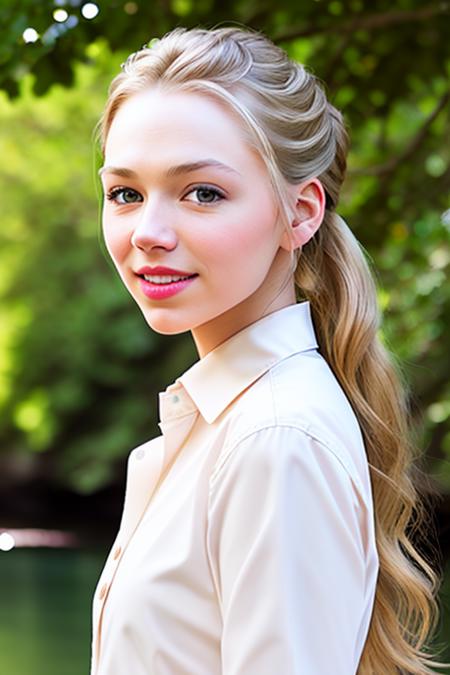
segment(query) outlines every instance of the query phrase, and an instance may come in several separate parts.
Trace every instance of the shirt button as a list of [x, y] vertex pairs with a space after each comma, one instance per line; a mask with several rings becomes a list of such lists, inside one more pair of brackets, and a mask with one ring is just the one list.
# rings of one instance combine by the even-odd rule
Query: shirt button
[[122, 550], [121, 546], [117, 546], [115, 550], [114, 549], [113, 559], [116, 560], [120, 555], [122, 551]]
[[178, 403], [180, 399], [179, 400], [179, 396], [175, 394], [174, 396], [173, 394], [172, 401], [174, 403]]
[[102, 600], [105, 596], [108, 588], [108, 584], [106, 583], [104, 583], [101, 588], [99, 592], [99, 599]]
[[139, 449], [136, 453], [136, 457], [138, 460], [142, 459], [145, 455], [145, 450], [141, 449]]

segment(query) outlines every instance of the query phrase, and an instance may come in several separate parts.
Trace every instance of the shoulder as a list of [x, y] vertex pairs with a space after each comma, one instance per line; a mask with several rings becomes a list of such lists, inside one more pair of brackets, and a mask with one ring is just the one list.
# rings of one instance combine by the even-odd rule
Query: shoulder
[[285, 424], [279, 424], [252, 431], [231, 449], [221, 465], [210, 478], [208, 508], [208, 518], [211, 530], [220, 531], [223, 525], [228, 523], [233, 531], [240, 528], [239, 519], [260, 524], [263, 531], [272, 524], [279, 529], [284, 525], [293, 531], [324, 532], [326, 527], [334, 526], [345, 539], [351, 531], [359, 551], [364, 555], [366, 523], [370, 510], [356, 474], [344, 465], [332, 447], [326, 446], [319, 440], [298, 427]]
[[[230, 411], [227, 439], [212, 477], [214, 477], [232, 456], [242, 454], [242, 445], [255, 446], [251, 454], [254, 458], [267, 453], [271, 460], [279, 462], [285, 452], [298, 453], [303, 460], [309, 454], [311, 460], [326, 457], [328, 462], [337, 465], [345, 472], [365, 499], [370, 497], [370, 485], [366, 455], [360, 426], [350, 403], [328, 363], [316, 349], [295, 354], [280, 361], [251, 386], [235, 403]], [[306, 451], [305, 447], [315, 450], [312, 454]], [[274, 444], [282, 447], [275, 451]], [[272, 443], [262, 441], [272, 439]]]
[[300, 470], [302, 477], [315, 474], [317, 478], [336, 482], [336, 478], [347, 485], [353, 482], [359, 487], [358, 477], [353, 474], [332, 445], [326, 444], [312, 432], [297, 423], [273, 423], [249, 431], [223, 453], [221, 461], [217, 463], [210, 477], [210, 485], [212, 489], [228, 476], [233, 474], [241, 480], [260, 480], [273, 479], [276, 475], [287, 474]]

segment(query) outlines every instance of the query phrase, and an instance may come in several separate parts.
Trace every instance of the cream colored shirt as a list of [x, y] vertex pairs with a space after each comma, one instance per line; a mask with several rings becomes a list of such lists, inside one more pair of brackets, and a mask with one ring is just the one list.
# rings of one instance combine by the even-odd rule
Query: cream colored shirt
[[124, 509], [121, 524], [96, 588], [93, 603], [92, 675], [355, 675], [365, 641], [372, 613], [378, 569], [371, 486], [362, 436], [354, 412], [326, 360], [319, 354], [308, 301], [277, 310], [241, 330], [202, 358], [158, 395], [161, 435], [137, 447], [129, 454]]

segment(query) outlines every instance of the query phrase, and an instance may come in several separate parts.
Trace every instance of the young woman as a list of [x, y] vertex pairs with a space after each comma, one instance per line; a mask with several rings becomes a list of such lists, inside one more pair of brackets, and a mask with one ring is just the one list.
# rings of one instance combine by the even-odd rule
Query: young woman
[[165, 335], [191, 331], [200, 359], [158, 396], [161, 435], [134, 449], [129, 456], [124, 510], [120, 528], [100, 578], [93, 601], [92, 675], [387, 675], [403, 672], [425, 675], [436, 663], [422, 650], [436, 613], [436, 575], [407, 537], [406, 526], [420, 499], [409, 472], [413, 448], [408, 442], [407, 413], [400, 380], [378, 338], [379, 320], [375, 285], [360, 246], [336, 210], [346, 166], [347, 136], [341, 115], [328, 101], [317, 79], [258, 32], [231, 27], [210, 30], [178, 28], [128, 58], [113, 81], [99, 127], [104, 164], [100, 171], [104, 191], [103, 230], [107, 248], [123, 281], [151, 329]]

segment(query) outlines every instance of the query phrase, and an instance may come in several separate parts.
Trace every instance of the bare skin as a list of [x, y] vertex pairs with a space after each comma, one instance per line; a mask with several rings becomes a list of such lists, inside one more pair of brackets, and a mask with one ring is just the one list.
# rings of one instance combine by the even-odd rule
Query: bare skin
[[[264, 162], [248, 144], [238, 121], [219, 103], [199, 94], [148, 89], [132, 96], [120, 107], [111, 125], [105, 148], [105, 165], [114, 169], [101, 171], [105, 194], [116, 188], [123, 188], [114, 201], [105, 199], [103, 210], [103, 231], [107, 248], [125, 285], [140, 308], [149, 326], [160, 334], [176, 334], [190, 330], [200, 358], [246, 326], [268, 314], [296, 302], [294, 280], [290, 273], [290, 251], [305, 244], [322, 223], [326, 196], [317, 177], [288, 188], [298, 211], [292, 225], [293, 242], [288, 236], [279, 217], [279, 211]], [[155, 300], [143, 294], [136, 271], [144, 265], [168, 267], [198, 274], [194, 282], [172, 297]], [[168, 176], [168, 168], [208, 159], [226, 166], [210, 165]], [[133, 177], [123, 177], [116, 167], [133, 171]]]

